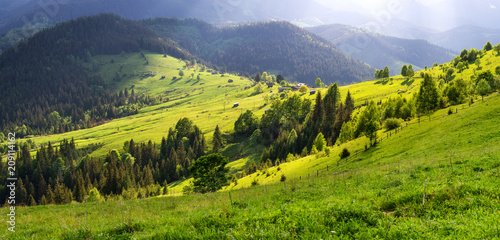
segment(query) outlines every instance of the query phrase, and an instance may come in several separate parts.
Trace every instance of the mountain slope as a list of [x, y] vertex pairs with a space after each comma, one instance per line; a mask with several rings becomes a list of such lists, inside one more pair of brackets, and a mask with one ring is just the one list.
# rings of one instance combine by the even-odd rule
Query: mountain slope
[[403, 64], [411, 64], [418, 69], [422, 69], [426, 66], [430, 66], [436, 62], [442, 63], [450, 61], [457, 54], [452, 51], [430, 44], [426, 41], [422, 40], [414, 40], [404, 39], [386, 36], [370, 32], [364, 29], [354, 27], [346, 25], [335, 24], [315, 27], [306, 29], [324, 38], [333, 42], [337, 47], [348, 55], [361, 61], [365, 62], [378, 69], [382, 69], [387, 65], [392, 71], [392, 75], [399, 75], [399, 71]]
[[140, 22], [163, 36], [170, 38], [192, 53], [229, 71], [252, 73], [266, 71], [283, 75], [291, 81], [304, 82], [314, 86], [314, 80], [319, 77], [326, 83], [332, 83], [336, 81], [340, 84], [345, 84], [362, 81], [373, 76], [374, 69], [345, 55], [334, 47], [331, 43], [313, 34], [286, 22], [269, 22], [249, 24], [223, 28], [216, 28], [206, 23], [193, 19], [184, 20], [163, 18], [142, 21]]
[[[105, 14], [91, 17], [85, 17], [60, 24], [52, 28], [40, 32], [19, 45], [4, 52], [0, 57], [0, 87], [4, 92], [0, 97], [0, 120], [3, 132], [16, 130], [20, 136], [35, 134], [53, 133], [57, 129], [61, 132], [88, 125], [95, 121], [127, 115], [124, 111], [116, 116], [115, 109], [125, 106], [126, 99], [118, 100], [114, 94], [109, 93], [106, 85], [101, 76], [93, 74], [101, 66], [91, 58], [95, 55], [104, 54], [119, 54], [123, 52], [137, 52], [142, 49], [186, 59], [196, 59], [171, 41], [159, 39], [157, 35], [148, 29], [130, 20], [123, 19], [114, 15]], [[54, 112], [53, 119], [48, 115]]]

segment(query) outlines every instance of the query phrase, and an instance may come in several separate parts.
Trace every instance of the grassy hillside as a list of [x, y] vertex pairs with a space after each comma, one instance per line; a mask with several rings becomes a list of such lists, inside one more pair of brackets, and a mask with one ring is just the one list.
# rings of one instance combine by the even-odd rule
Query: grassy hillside
[[[496, 94], [463, 110], [460, 105], [458, 113], [443, 118], [444, 110], [436, 112], [433, 117], [441, 119], [411, 125], [398, 134], [336, 167], [338, 158], [334, 150], [331, 157], [309, 158], [284, 163], [279, 170], [275, 168], [268, 169], [272, 176], [266, 178], [265, 173], [254, 174], [238, 181], [240, 186], [257, 177], [259, 184], [255, 187], [209, 194], [178, 197], [165, 197], [141, 200], [88, 203], [57, 206], [53, 205], [17, 208], [17, 214], [22, 224], [15, 236], [22, 238], [46, 239], [51, 238], [75, 239], [128, 238], [184, 239], [203, 238], [312, 238], [363, 238], [418, 239], [441, 238], [459, 239], [472, 238], [498, 238], [500, 233], [496, 225], [499, 220], [500, 197], [498, 187], [500, 148], [500, 133], [498, 129], [500, 109], [500, 97]], [[292, 180], [292, 176], [303, 176], [322, 168], [326, 165], [332, 166], [326, 173], [300, 181]], [[262, 185], [273, 182], [275, 171], [277, 176], [285, 175], [287, 179], [281, 184]], [[353, 150], [363, 145], [362, 140], [347, 144]], [[4, 221], [8, 210], [3, 207], [0, 211]], [[2, 229], [1, 236], [11, 238], [6, 231]]]
[[337, 49], [328, 41], [287, 22], [277, 21], [255, 23], [221, 28], [217, 28], [207, 23], [194, 19], [178, 19], [160, 18], [141, 21], [141, 23], [163, 36], [167, 37], [177, 42], [191, 53], [203, 59], [230, 71], [247, 73], [252, 75], [258, 72], [266, 71], [277, 75], [281, 74], [291, 82], [297, 81], [314, 85], [314, 81], [318, 76], [326, 83], [337, 82], [342, 85], [363, 81], [372, 77], [374, 71], [371, 67], [346, 55]]
[[[259, 111], [264, 103], [261, 95], [249, 96], [253, 94], [252, 82], [248, 79], [232, 75], [212, 74], [212, 70], [208, 69], [202, 71], [202, 66], [186, 68], [186, 62], [169, 56], [165, 57], [161, 54], [144, 52], [146, 57], [142, 57], [140, 53], [117, 55], [98, 56], [94, 59], [102, 66], [97, 74], [102, 76], [112, 89], [121, 90], [125, 88], [131, 89], [132, 84], [136, 94], [146, 93], [155, 96], [161, 95], [164, 99], [169, 98], [167, 102], [141, 109], [137, 115], [124, 118], [116, 119], [96, 127], [61, 134], [35, 137], [30, 138], [38, 144], [43, 144], [49, 141], [56, 143], [64, 139], [74, 138], [80, 147], [90, 144], [104, 143], [104, 147], [91, 154], [95, 156], [101, 156], [107, 153], [112, 149], [121, 149], [124, 141], [132, 138], [137, 142], [152, 140], [157, 143], [180, 118], [187, 117], [194, 121], [206, 135], [206, 139], [210, 139], [216, 124], [220, 126], [223, 132], [231, 132], [235, 121], [241, 112], [246, 110]], [[122, 80], [117, 83], [112, 80], [120, 68]], [[144, 77], [146, 72], [151, 72], [156, 75]], [[233, 108], [234, 102], [240, 102], [240, 107]], [[184, 77], [178, 76], [181, 69], [184, 73]], [[145, 58], [150, 62], [145, 66]], [[233, 83], [228, 83], [229, 79], [233, 79]], [[200, 81], [196, 80], [199, 73]]]

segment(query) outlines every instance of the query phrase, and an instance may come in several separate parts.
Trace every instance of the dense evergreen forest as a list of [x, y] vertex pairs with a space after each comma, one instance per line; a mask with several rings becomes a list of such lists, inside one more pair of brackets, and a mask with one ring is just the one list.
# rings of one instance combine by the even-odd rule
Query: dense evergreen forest
[[[99, 68], [99, 64], [93, 60], [92, 56], [102, 54], [119, 54], [123, 52], [137, 52], [143, 49], [165, 54], [184, 59], [196, 59], [169, 39], [160, 40], [155, 33], [143, 26], [133, 21], [109, 14], [103, 14], [90, 17], [84, 17], [66, 22], [40, 32], [15, 47], [7, 50], [0, 57], [0, 88], [4, 91], [0, 96], [0, 116], [1, 132], [16, 132], [20, 136], [59, 133], [92, 126], [103, 120], [121, 117], [136, 113], [141, 106], [153, 104], [159, 100], [143, 95], [139, 96], [125, 89], [118, 93], [111, 93], [100, 76], [93, 74]], [[85, 68], [83, 63], [92, 66]]]
[[355, 82], [359, 82], [370, 78], [374, 69], [365, 64], [351, 58], [345, 55], [334, 47], [331, 43], [290, 23], [277, 21], [256, 23], [223, 28], [216, 28], [209, 24], [195, 19], [181, 19], [160, 18], [141, 21], [141, 23], [163, 36], [170, 38], [192, 53], [219, 66], [224, 70], [252, 75], [256, 72], [266, 71], [275, 74], [280, 74], [284, 76], [290, 81], [304, 82], [313, 85], [316, 78], [320, 77], [324, 82], [329, 83], [337, 82], [343, 85]]
[[[62, 204], [76, 201], [81, 202], [88, 198], [92, 199], [102, 194], [108, 198], [119, 195], [124, 198], [128, 199], [149, 197], [164, 194], [166, 184], [190, 176], [188, 169], [194, 161], [205, 154], [206, 142], [201, 130], [190, 120], [182, 117], [177, 123], [175, 128], [170, 128], [167, 135], [158, 146], [151, 141], [142, 143], [135, 143], [133, 139], [126, 141], [122, 150], [113, 150], [104, 158], [91, 158], [86, 155], [91, 151], [101, 146], [95, 145], [77, 149], [74, 140], [63, 140], [56, 148], [50, 143], [37, 149], [36, 157], [32, 158], [30, 154], [29, 144], [23, 144], [17, 156], [18, 179], [19, 179], [16, 198], [16, 202], [27, 205], [44, 204]], [[0, 199], [6, 199], [9, 190], [5, 187], [8, 172], [5, 164], [0, 164]]]

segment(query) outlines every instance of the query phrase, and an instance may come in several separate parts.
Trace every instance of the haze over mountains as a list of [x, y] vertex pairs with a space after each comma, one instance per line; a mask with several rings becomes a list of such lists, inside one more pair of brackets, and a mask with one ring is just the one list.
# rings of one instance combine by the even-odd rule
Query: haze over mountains
[[[457, 55], [457, 52], [433, 45], [424, 40], [414, 40], [391, 37], [368, 31], [367, 30], [346, 25], [334, 24], [314, 27], [306, 29], [326, 39], [331, 41], [342, 51], [350, 56], [367, 63], [378, 69], [382, 69], [388, 65], [390, 69], [397, 70], [404, 64], [411, 64], [418, 69], [422, 69], [426, 66], [430, 66], [435, 62], [447, 62]], [[398, 75], [400, 71], [393, 71], [392, 75]]]
[[[95, 0], [67, 1], [53, 1], [41, 2], [32, 0], [12, 1], [0, 0], [0, 51], [5, 49], [45, 27], [64, 21], [87, 15], [109, 12], [131, 19], [143, 19], [161, 17], [196, 18], [218, 27], [251, 22], [277, 20], [290, 22], [301, 27], [309, 27], [339, 23], [353, 25], [344, 29], [334, 28], [327, 33], [313, 28], [308, 29], [335, 43], [340, 50], [359, 60], [364, 61], [377, 68], [387, 65], [394, 68], [406, 63], [410, 63], [421, 68], [434, 62], [445, 62], [450, 60], [451, 55], [464, 49], [481, 48], [488, 40], [494, 44], [500, 42], [500, 31], [497, 24], [500, 20], [500, 12], [497, 8], [500, 4], [500, 0], [479, 0], [471, 1], [447, 0], [429, 1], [425, 0], [379, 1], [356, 0], [352, 1], [334, 1], [318, 0], [305, 2], [297, 0], [288, 1], [282, 0], [268, 1], [260, 0], [248, 1], [208, 0], [171, 0], [167, 1], [155, 0], [138, 1], [122, 0], [99, 1]], [[375, 32], [383, 35], [370, 35], [371, 43], [379, 42], [367, 50], [352, 46], [353, 38], [359, 38], [359, 34], [345, 29], [356, 29], [355, 32], [364, 31], [356, 27], [366, 28], [371, 32]], [[385, 60], [374, 59], [376, 51], [383, 55], [390, 53]], [[434, 46], [422, 41], [407, 41], [403, 39], [425, 40]], [[332, 39], [331, 32], [339, 30], [336, 37]], [[416, 53], [412, 48], [417, 45], [421, 46]], [[399, 55], [394, 57], [392, 53]]]

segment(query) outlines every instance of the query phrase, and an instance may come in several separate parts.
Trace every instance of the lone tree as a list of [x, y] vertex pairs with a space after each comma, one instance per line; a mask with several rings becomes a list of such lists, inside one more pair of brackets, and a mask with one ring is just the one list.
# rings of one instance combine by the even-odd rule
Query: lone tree
[[219, 126], [217, 125], [214, 132], [213, 137], [212, 144], [213, 142], [213, 150], [212, 148], [213, 153], [218, 153], [223, 146], [223, 142], [222, 135], [220, 131]]
[[193, 183], [194, 191], [201, 193], [214, 192], [220, 189], [225, 186], [229, 185], [228, 177], [226, 175], [229, 169], [225, 167], [228, 162], [227, 158], [219, 154], [211, 154], [209, 155], [203, 156], [197, 159], [189, 169], [193, 177]]
[[411, 63], [408, 67], [407, 72], [407, 77], [411, 77], [410, 78], [414, 76], [414, 72], [412, 64]]
[[492, 44], [488, 41], [485, 45], [484, 48], [485, 51], [489, 51], [493, 49], [493, 48]]
[[430, 112], [438, 107], [439, 97], [438, 89], [437, 89], [435, 81], [431, 78], [433, 77], [427, 73], [424, 76], [424, 80], [421, 85], [420, 90], [417, 97], [418, 112], [426, 114]]
[[487, 81], [485, 79], [481, 79], [478, 83], [476, 89], [477, 93], [482, 96], [482, 101], [484, 101], [484, 95], [486, 95], [491, 92], [491, 88]]
[[317, 78], [315, 81], [315, 85], [319, 87], [322, 87], [323, 84], [320, 78]]
[[401, 70], [401, 75], [405, 77], [407, 76], [407, 72], [408, 68], [406, 64], [404, 65], [403, 66]]
[[178, 73], [180, 77], [183, 77], [184, 76], [184, 72], [181, 70], [179, 70], [179, 73]]
[[378, 122], [374, 120], [372, 120], [366, 124], [365, 129], [365, 133], [367, 137], [368, 137], [370, 141], [370, 145], [372, 145], [376, 144], [377, 134], [377, 132], [380, 128], [380, 126]]

